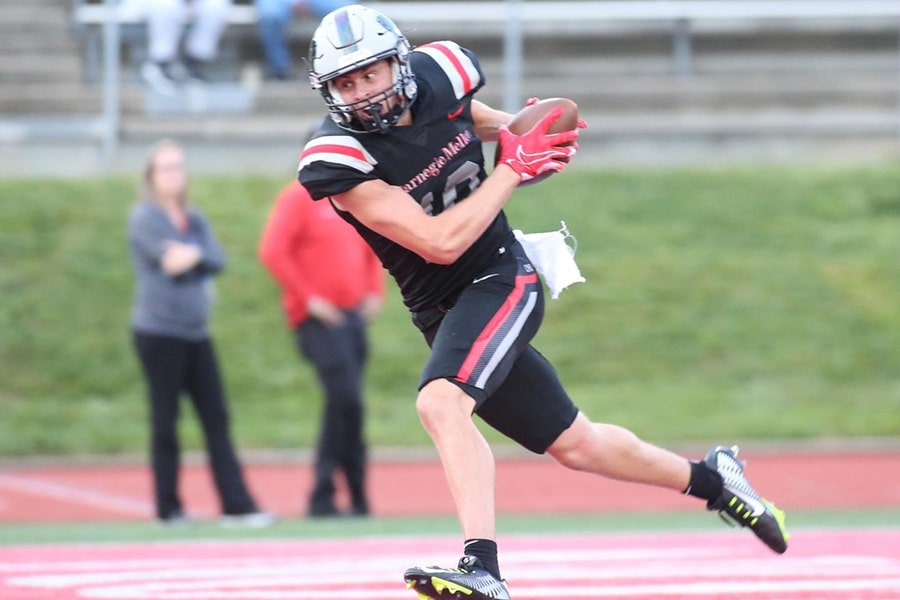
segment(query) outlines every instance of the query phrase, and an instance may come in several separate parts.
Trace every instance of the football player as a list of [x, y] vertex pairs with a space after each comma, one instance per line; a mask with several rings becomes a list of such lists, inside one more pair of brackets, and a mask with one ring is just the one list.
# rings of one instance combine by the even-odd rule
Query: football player
[[[321, 93], [331, 117], [305, 146], [299, 163], [299, 179], [316, 200], [329, 201], [372, 247], [399, 286], [405, 304], [432, 351], [420, 377], [416, 407], [422, 423], [436, 446], [458, 513], [465, 541], [457, 568], [412, 567], [404, 574], [408, 586], [425, 598], [507, 599], [510, 593], [498, 565], [494, 507], [494, 462], [492, 451], [472, 419], [472, 413], [534, 453], [547, 453], [566, 467], [617, 479], [664, 487], [706, 500], [710, 509], [722, 511], [749, 527], [775, 552], [785, 552], [787, 536], [782, 513], [750, 487], [734, 448], [714, 447], [703, 460], [691, 460], [645, 442], [623, 427], [593, 422], [571, 401], [550, 363], [529, 343], [541, 324], [544, 307], [543, 288], [534, 267], [515, 238], [502, 208], [520, 183], [546, 173], [562, 171], [577, 149], [578, 130], [547, 134], [563, 109], [550, 110], [530, 131], [515, 136], [505, 125], [514, 117], [473, 98], [486, 81], [476, 55], [452, 41], [440, 41], [413, 48], [391, 20], [376, 10], [354, 4], [326, 15], [310, 41], [310, 85]], [[498, 141], [499, 157], [490, 174], [486, 172], [482, 142]]]

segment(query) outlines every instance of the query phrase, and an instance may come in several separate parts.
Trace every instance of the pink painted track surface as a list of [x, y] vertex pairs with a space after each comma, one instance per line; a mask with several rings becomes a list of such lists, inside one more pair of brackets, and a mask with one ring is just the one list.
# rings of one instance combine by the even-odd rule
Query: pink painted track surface
[[[504, 575], [511, 581], [512, 598], [537, 600], [626, 598], [635, 599], [836, 600], [900, 598], [900, 531], [848, 531], [798, 531], [787, 555], [776, 556], [749, 537], [736, 538], [734, 532], [685, 534], [508, 537], [503, 542]], [[459, 548], [456, 538], [384, 538], [338, 541], [206, 542], [124, 545], [0, 548], [0, 598], [7, 600], [76, 600], [80, 599], [155, 600], [415, 600], [415, 594], [403, 588], [402, 573], [409, 565], [442, 563]]]

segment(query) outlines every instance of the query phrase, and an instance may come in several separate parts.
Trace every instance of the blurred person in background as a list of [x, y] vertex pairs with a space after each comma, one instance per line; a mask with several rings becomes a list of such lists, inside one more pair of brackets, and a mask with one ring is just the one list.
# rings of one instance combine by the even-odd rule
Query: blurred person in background
[[259, 258], [281, 289], [282, 301], [288, 324], [294, 333], [298, 349], [314, 368], [324, 393], [324, 404], [314, 465], [314, 485], [309, 498], [307, 514], [312, 518], [342, 515], [335, 503], [335, 477], [339, 471], [344, 475], [350, 495], [350, 514], [361, 517], [370, 514], [365, 487], [366, 457], [363, 390], [364, 370], [368, 356], [367, 324], [381, 311], [384, 295], [384, 272], [379, 260], [353, 227], [340, 218], [327, 202], [313, 202], [308, 192], [295, 180], [281, 190], [276, 199], [261, 236]]
[[206, 66], [217, 57], [220, 39], [227, 26], [232, 0], [124, 0], [124, 8], [139, 15], [146, 20], [148, 31], [147, 61], [142, 66], [141, 77], [152, 90], [163, 95], [175, 95], [182, 85], [189, 82], [198, 83], [206, 82]]
[[156, 515], [163, 525], [189, 524], [178, 490], [180, 450], [177, 434], [180, 395], [184, 391], [190, 396], [205, 437], [206, 449], [221, 507], [223, 526], [267, 526], [273, 522], [273, 515], [259, 510], [248, 489], [229, 434], [229, 417], [221, 376], [210, 333], [209, 322], [212, 299], [210, 279], [224, 268], [226, 258], [209, 222], [201, 210], [188, 204], [187, 194], [188, 180], [184, 151], [172, 140], [161, 140], [151, 148], [144, 169], [140, 195], [128, 218], [128, 240], [136, 281], [131, 323], [134, 346], [142, 368], [150, 404], [151, 430], [151, 453]]
[[293, 18], [319, 18], [340, 7], [351, 4], [353, 0], [254, 0], [257, 13], [258, 32], [266, 63], [268, 77], [275, 80], [288, 80], [291, 76], [290, 68], [291, 58], [286, 38], [286, 31]]

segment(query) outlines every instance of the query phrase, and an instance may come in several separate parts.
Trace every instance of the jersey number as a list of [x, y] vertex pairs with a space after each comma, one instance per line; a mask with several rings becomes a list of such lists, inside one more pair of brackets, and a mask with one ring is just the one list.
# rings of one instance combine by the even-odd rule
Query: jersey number
[[[434, 195], [431, 191], [423, 197], [421, 203], [423, 210], [430, 216], [442, 212], [468, 196], [477, 188], [480, 182], [479, 177], [480, 168], [478, 164], [467, 160], [447, 177], [444, 189], [439, 198], [435, 199]], [[434, 205], [439, 202], [439, 207]]]

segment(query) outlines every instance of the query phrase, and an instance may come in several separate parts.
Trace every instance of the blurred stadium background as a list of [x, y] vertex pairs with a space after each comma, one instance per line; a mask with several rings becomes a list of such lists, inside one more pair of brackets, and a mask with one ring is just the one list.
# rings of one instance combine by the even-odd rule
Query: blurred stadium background
[[[822, 160], [855, 161], [895, 157], [900, 147], [900, 10], [894, 0], [766, 0], [578, 1], [562, 3], [554, 19], [491, 20], [487, 8], [498, 3], [416, 2], [384, 0], [377, 6], [395, 19], [414, 44], [447, 37], [475, 49], [481, 57], [490, 82], [480, 97], [508, 109], [529, 96], [566, 96], [577, 100], [590, 125], [583, 152], [604, 165], [763, 160]], [[175, 136], [191, 149], [195, 168], [227, 171], [239, 164], [243, 170], [292, 171], [303, 135], [321, 111], [321, 103], [305, 82], [302, 61], [314, 22], [297, 20], [290, 35], [299, 77], [289, 82], [268, 82], [261, 77], [260, 52], [248, 0], [236, 0], [239, 16], [226, 32], [210, 89], [174, 102], [146, 94], [136, 75], [142, 56], [144, 31], [140, 25], [126, 24], [118, 30], [120, 57], [115, 70], [104, 70], [103, 28], [83, 17], [103, 2], [84, 0], [0, 0], [0, 172], [8, 174], [83, 174], [136, 169], [149, 142], [163, 135]], [[508, 0], [510, 15], [524, 15], [523, 6], [536, 4], [530, 0]]]

